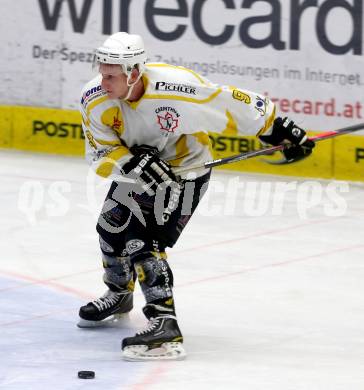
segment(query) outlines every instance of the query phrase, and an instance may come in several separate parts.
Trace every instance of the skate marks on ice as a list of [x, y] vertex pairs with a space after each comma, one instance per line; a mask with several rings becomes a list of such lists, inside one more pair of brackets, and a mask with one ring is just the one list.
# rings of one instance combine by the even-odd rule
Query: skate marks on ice
[[[1, 310], [0, 325], [1, 329], [0, 340], [0, 388], [8, 390], [23, 389], [78, 389], [81, 381], [77, 377], [77, 372], [81, 370], [91, 370], [96, 372], [96, 377], [93, 381], [91, 388], [115, 388], [115, 383], [120, 384], [119, 388], [125, 388], [135, 380], [133, 372], [140, 370], [138, 363], [127, 363], [122, 360], [120, 342], [123, 337], [129, 336], [135, 331], [129, 321], [117, 324], [109, 324], [104, 328], [86, 330], [77, 328], [78, 310], [83, 301], [67, 294], [62, 293], [37, 285], [30, 285], [22, 281], [0, 276], [0, 304]], [[123, 375], [124, 368], [129, 374]]]
[[[131, 317], [132, 328], [127, 331], [116, 329], [81, 330], [76, 327], [79, 306], [88, 300], [78, 294], [70, 295], [55, 286], [36, 283], [22, 288], [9, 288], [24, 283], [18, 279], [1, 278], [0, 283], [1, 330], [0, 339], [0, 389], [77, 389], [83, 386], [93, 389], [162, 390], [209, 390], [232, 389], [263, 390], [358, 390], [364, 387], [364, 350], [363, 337], [364, 305], [363, 230], [363, 186], [350, 184], [350, 193], [341, 193], [348, 205], [345, 216], [325, 218], [319, 205], [309, 210], [308, 219], [301, 220], [298, 212], [297, 191], [288, 192], [281, 217], [269, 213], [264, 216], [211, 214], [214, 208], [231, 211], [231, 193], [212, 187], [206, 205], [194, 216], [181, 241], [169, 254], [174, 270], [179, 321], [188, 358], [182, 362], [127, 363], [121, 359], [120, 341], [123, 337], [132, 335], [147, 324], [140, 311], [142, 304], [136, 305]], [[4, 270], [23, 273], [33, 278], [47, 278], [88, 295], [98, 296], [97, 288], [101, 288], [101, 270], [97, 270], [99, 256], [93, 214], [73, 205], [85, 203], [84, 162], [47, 157], [2, 153], [0, 171], [4, 190], [1, 194], [3, 240], [1, 244]], [[41, 182], [45, 195], [55, 179], [71, 182], [72, 191], [63, 193], [71, 208], [63, 215], [51, 217], [46, 214], [46, 199], [38, 213], [36, 226], [30, 226], [25, 215], [16, 208], [20, 188], [29, 180]], [[247, 175], [241, 175], [239, 181], [270, 182], [288, 182], [292, 179]], [[94, 370], [97, 378], [87, 382], [76, 378], [78, 370]], [[217, 172], [213, 176], [227, 190], [231, 175]], [[243, 201], [251, 199], [249, 193], [244, 191]], [[240, 198], [235, 198], [235, 204], [240, 207]], [[38, 306], [47, 299], [48, 305]], [[44, 240], [51, 244], [44, 248]]]

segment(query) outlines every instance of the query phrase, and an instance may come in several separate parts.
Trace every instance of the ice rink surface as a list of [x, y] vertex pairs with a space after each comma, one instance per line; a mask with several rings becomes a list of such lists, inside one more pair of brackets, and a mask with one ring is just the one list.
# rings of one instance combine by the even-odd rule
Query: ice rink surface
[[[0, 389], [87, 389], [174, 390], [178, 389], [311, 390], [362, 390], [364, 384], [364, 185], [259, 175], [215, 172], [208, 193], [176, 246], [169, 251], [169, 260], [174, 272], [177, 312], [188, 355], [186, 361], [130, 363], [121, 360], [120, 340], [147, 325], [141, 311], [144, 302], [138, 285], [135, 294], [135, 307], [128, 320], [118, 326], [94, 330], [81, 330], [76, 327], [78, 306], [103, 294], [102, 271], [95, 225], [99, 209], [107, 188], [90, 173], [85, 162], [79, 159], [0, 151], [1, 258], [0, 269]], [[96, 378], [92, 380], [77, 379], [78, 370], [95, 370]]]

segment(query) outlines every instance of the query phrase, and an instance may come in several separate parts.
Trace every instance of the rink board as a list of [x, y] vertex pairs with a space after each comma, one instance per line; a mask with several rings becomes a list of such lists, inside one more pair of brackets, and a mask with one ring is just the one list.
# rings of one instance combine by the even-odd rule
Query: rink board
[[[0, 106], [0, 147], [55, 154], [80, 156], [84, 155], [84, 136], [82, 131], [80, 114], [76, 111], [45, 108]], [[269, 161], [277, 160], [280, 156], [259, 157], [223, 166], [222, 169], [246, 172], [253, 172], [293, 176], [314, 177], [327, 179], [332, 178], [344, 180], [364, 181], [364, 135], [348, 135], [318, 143], [314, 153], [307, 159], [296, 164], [282, 166], [269, 164]], [[221, 158], [262, 148], [256, 137], [210, 133], [215, 158]]]
[[84, 148], [84, 139], [81, 124], [81, 116], [77, 111], [71, 110], [64, 110], [44, 108], [24, 107], [0, 107], [0, 124], [1, 128], [0, 145], [21, 150], [51, 153], [66, 155], [82, 155]]

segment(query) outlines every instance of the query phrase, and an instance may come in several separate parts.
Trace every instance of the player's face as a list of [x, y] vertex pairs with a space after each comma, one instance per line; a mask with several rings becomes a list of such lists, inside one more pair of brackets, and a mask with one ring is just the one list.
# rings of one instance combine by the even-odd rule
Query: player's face
[[118, 65], [104, 64], [100, 64], [99, 71], [102, 76], [102, 81], [101, 86], [108, 94], [109, 98], [114, 99], [123, 98], [127, 96], [128, 88], [127, 81], [127, 77], [122, 71], [120, 66]]

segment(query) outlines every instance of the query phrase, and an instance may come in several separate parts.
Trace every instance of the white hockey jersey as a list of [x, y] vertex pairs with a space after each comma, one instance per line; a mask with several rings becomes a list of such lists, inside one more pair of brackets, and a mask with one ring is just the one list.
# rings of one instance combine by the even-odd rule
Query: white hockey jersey
[[[216, 85], [189, 69], [161, 63], [148, 63], [142, 78], [146, 93], [136, 102], [127, 102], [117, 99], [109, 99], [106, 92], [101, 87], [101, 74], [86, 84], [82, 92], [80, 108], [83, 120], [82, 124], [86, 140], [86, 158], [100, 176], [107, 177], [120, 174], [120, 167], [132, 157], [128, 149], [136, 145], [148, 145], [158, 149], [160, 157], [166, 160], [174, 167], [186, 167], [212, 160], [211, 147], [208, 131], [221, 133], [225, 130], [234, 130], [244, 135], [261, 135], [270, 131], [275, 117], [275, 106], [269, 99], [256, 93], [229, 86]], [[207, 172], [199, 171], [198, 176]]]

